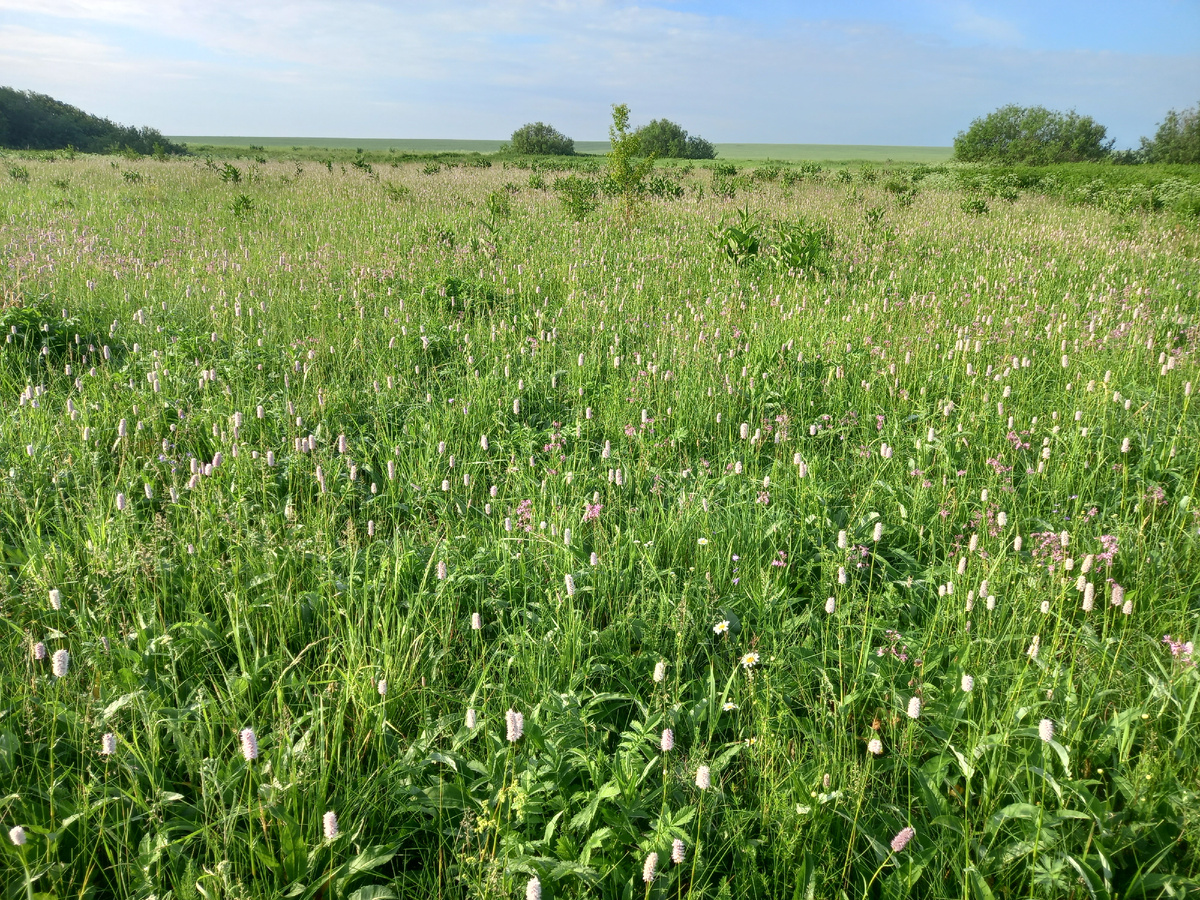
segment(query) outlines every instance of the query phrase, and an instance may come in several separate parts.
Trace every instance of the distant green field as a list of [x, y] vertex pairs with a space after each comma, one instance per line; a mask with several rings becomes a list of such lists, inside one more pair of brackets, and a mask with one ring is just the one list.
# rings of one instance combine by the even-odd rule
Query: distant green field
[[780, 144], [731, 143], [716, 145], [719, 158], [730, 160], [829, 161], [850, 161], [928, 163], [947, 162], [953, 155], [953, 147], [936, 147], [869, 145]]
[[[730, 143], [716, 145], [719, 158], [729, 160], [768, 160], [790, 161], [813, 160], [825, 161], [920, 162], [934, 163], [948, 161], [953, 153], [951, 147], [926, 147], [869, 145], [778, 144]], [[389, 151], [426, 153], [443, 152], [465, 152], [496, 153], [504, 141], [496, 140], [326, 138], [310, 137], [175, 136], [173, 140], [192, 146], [235, 147], [360, 149], [372, 151]], [[604, 154], [610, 149], [607, 141], [576, 141], [576, 149], [582, 154]]]

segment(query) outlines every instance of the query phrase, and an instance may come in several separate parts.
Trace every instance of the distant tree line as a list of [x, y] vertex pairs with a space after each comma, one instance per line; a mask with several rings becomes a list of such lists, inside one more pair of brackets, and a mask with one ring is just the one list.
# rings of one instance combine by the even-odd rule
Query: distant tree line
[[1153, 139], [1142, 137], [1140, 149], [1113, 152], [1113, 139], [1107, 139], [1107, 129], [1089, 116], [1082, 116], [1073, 111], [1062, 113], [1039, 106], [1025, 107], [1010, 104], [974, 120], [968, 128], [957, 135], [954, 141], [954, 157], [962, 161], [1037, 164], [1110, 160], [1119, 163], [1161, 162], [1170, 163], [1200, 163], [1200, 106], [1182, 111], [1171, 110], [1159, 126]]
[[[716, 151], [712, 143], [698, 136], [691, 135], [679, 125], [664, 118], [655, 120], [631, 133], [638, 138], [639, 154], [659, 158], [696, 159], [716, 159]], [[574, 141], [552, 126], [539, 121], [525, 124], [513, 132], [508, 147], [511, 151], [526, 155], [574, 155]]]
[[121, 126], [108, 119], [95, 116], [43, 94], [0, 86], [0, 147], [25, 150], [57, 150], [72, 147], [80, 152], [101, 153], [128, 150], [143, 154], [185, 154], [187, 149], [166, 139], [157, 129]]
[[1200, 163], [1200, 103], [1195, 108], [1179, 111], [1171, 110], [1159, 126], [1153, 139], [1142, 138], [1140, 152], [1147, 162], [1180, 163]]

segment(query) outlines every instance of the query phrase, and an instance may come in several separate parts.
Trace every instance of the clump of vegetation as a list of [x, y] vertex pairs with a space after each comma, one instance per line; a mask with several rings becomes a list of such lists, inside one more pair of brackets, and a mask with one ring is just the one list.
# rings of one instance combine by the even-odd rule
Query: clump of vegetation
[[696, 135], [691, 135], [678, 124], [664, 118], [654, 120], [638, 128], [635, 133], [640, 140], [642, 153], [651, 154], [660, 159], [715, 159], [717, 154], [712, 143]]
[[982, 197], [965, 197], [960, 203], [960, 208], [965, 212], [972, 215], [979, 216], [988, 213], [989, 209], [987, 201]]
[[954, 156], [958, 161], [1043, 164], [1102, 160], [1112, 152], [1113, 140], [1106, 140], [1107, 129], [1089, 116], [1082, 116], [1073, 111], [1066, 113], [1052, 111], [1040, 106], [1026, 107], [1008, 105], [978, 119], [954, 138]]
[[528, 123], [515, 130], [510, 138], [509, 147], [513, 152], [526, 155], [572, 156], [575, 152], [574, 141], [550, 125], [540, 122]]
[[235, 218], [242, 219], [249, 217], [255, 210], [255, 204], [252, 198], [248, 195], [244, 193], [239, 193], [234, 198], [230, 205], [230, 210]]
[[[31, 160], [28, 184], [0, 175], [6, 256], [0, 308], [0, 895], [18, 897], [333, 898], [764, 898], [1166, 900], [1200, 892], [1200, 821], [1197, 817], [1200, 552], [1199, 320], [1195, 301], [1197, 226], [1172, 220], [1200, 175], [1171, 165], [876, 167], [876, 183], [808, 178], [786, 190], [733, 169], [742, 209], [709, 192], [709, 169], [650, 171], [635, 186], [640, 219], [572, 226], [570, 195], [591, 204], [619, 183], [598, 169], [512, 156], [490, 171], [425, 157], [406, 160], [395, 181], [419, 186], [397, 210], [346, 151], [297, 185], [281, 160], [230, 184], [186, 161]], [[260, 211], [241, 226], [229, 206], [243, 189]], [[921, 215], [903, 213], [898, 198], [919, 182]], [[429, 161], [461, 165], [450, 178], [420, 178]], [[996, 221], [959, 207], [965, 197], [994, 205]], [[152, 172], [152, 184], [131, 189], [123, 171]], [[524, 186], [531, 171], [555, 185], [552, 194]], [[1005, 214], [1010, 189], [1033, 214]]]
[[77, 108], [48, 96], [30, 91], [21, 91], [8, 87], [0, 87], [0, 147], [28, 150], [64, 150], [70, 148], [87, 153], [108, 153], [123, 149], [142, 155], [155, 155], [160, 158], [187, 153], [185, 147], [167, 140], [157, 129], [120, 126], [107, 119], [88, 114]]
[[1200, 164], [1200, 103], [1195, 107], [1179, 111], [1171, 110], [1160, 124], [1153, 139], [1141, 138], [1141, 154], [1148, 163]]
[[614, 193], [620, 198], [627, 218], [631, 217], [644, 191], [644, 182], [653, 169], [655, 155], [644, 151], [639, 136], [629, 130], [629, 107], [625, 104], [615, 104], [612, 109], [612, 123], [609, 131], [611, 147], [605, 177]]
[[764, 262], [792, 275], [811, 276], [828, 272], [830, 268], [829, 255], [835, 244], [833, 232], [826, 224], [809, 220], [802, 216], [789, 220], [782, 220], [765, 223], [746, 207], [735, 211], [734, 215], [724, 217], [714, 233], [714, 238], [722, 254], [739, 268]]
[[406, 185], [394, 182], [384, 182], [383, 189], [385, 196], [392, 201], [400, 201], [408, 199], [412, 194], [412, 190]]
[[599, 184], [596, 179], [582, 177], [572, 174], [555, 180], [554, 189], [567, 213], [576, 221], [583, 221], [598, 205]]

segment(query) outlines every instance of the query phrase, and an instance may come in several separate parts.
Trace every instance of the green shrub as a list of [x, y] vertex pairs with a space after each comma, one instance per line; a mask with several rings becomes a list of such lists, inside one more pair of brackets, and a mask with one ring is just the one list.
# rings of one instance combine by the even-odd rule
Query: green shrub
[[774, 237], [773, 256], [780, 268], [793, 273], [809, 275], [828, 272], [830, 264], [829, 253], [834, 247], [833, 235], [826, 224], [811, 222], [801, 216], [797, 221], [779, 223], [774, 226]]
[[735, 219], [724, 218], [715, 233], [714, 237], [722, 253], [737, 266], [743, 266], [757, 259], [761, 245], [762, 225], [754, 215], [746, 208], [737, 210]]
[[629, 107], [625, 104], [615, 104], [612, 109], [612, 124], [609, 131], [611, 148], [608, 158], [607, 178], [614, 191], [622, 200], [627, 218], [633, 214], [637, 200], [644, 193], [644, 181], [652, 170], [655, 157], [652, 152], [648, 154], [641, 148], [641, 140], [637, 133], [629, 131]]
[[583, 178], [576, 175], [569, 175], [555, 180], [554, 188], [564, 208], [575, 221], [582, 221], [598, 206], [599, 185], [595, 179]]
[[635, 133], [640, 139], [643, 153], [654, 154], [656, 158], [669, 159], [716, 159], [716, 151], [711, 143], [698, 136], [691, 136], [679, 125], [666, 119], [657, 119], [637, 129]]
[[234, 199], [230, 206], [230, 210], [235, 217], [240, 219], [245, 218], [252, 214], [256, 208], [252, 198], [244, 193], [239, 193]]
[[539, 121], [535, 123], [528, 123], [515, 130], [510, 139], [511, 150], [517, 153], [528, 155], [542, 155], [569, 156], [574, 154], [574, 141], [560, 132], [552, 126]]
[[1113, 140], [1106, 141], [1106, 128], [1088, 116], [1081, 116], [1073, 111], [1064, 114], [1038, 106], [1026, 108], [1008, 104], [984, 117], [975, 119], [967, 130], [959, 133], [954, 140], [954, 158], [960, 161], [991, 161], [1007, 163], [1027, 162], [1041, 164], [1105, 159], [1110, 154]]

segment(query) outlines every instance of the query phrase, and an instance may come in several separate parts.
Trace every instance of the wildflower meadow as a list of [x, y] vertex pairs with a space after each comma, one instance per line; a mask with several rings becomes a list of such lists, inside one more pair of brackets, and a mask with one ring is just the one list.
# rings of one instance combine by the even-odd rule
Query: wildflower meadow
[[0, 883], [7, 898], [240, 898], [1177, 898], [1200, 891], [1200, 679], [1194, 655], [1200, 609], [1200, 425], [1192, 386], [1200, 379], [1200, 231], [1171, 209], [1115, 208], [1012, 187], [1004, 197], [966, 189], [951, 167], [685, 166], [634, 172], [614, 188], [596, 168], [555, 169], [472, 158], [402, 162], [40, 156], [0, 160], [0, 404]]

